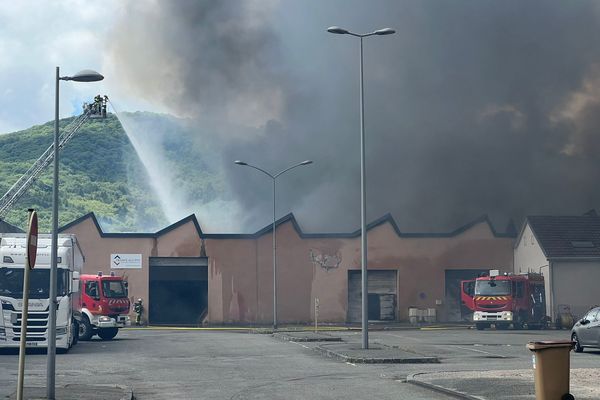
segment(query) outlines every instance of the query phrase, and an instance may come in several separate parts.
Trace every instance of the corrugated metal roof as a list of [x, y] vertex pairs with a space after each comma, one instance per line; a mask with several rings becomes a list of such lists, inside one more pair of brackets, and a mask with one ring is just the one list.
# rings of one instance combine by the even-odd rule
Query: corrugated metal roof
[[545, 254], [549, 258], [553, 258], [562, 257], [566, 258], [593, 257], [600, 257], [600, 217], [593, 215], [586, 215], [582, 216], [528, 216], [527, 220]]

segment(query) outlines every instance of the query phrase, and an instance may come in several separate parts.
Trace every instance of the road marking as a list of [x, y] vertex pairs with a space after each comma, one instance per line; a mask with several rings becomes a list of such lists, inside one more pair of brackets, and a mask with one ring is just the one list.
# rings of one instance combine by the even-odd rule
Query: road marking
[[475, 349], [459, 346], [452, 346], [454, 347], [465, 350], [481, 353], [489, 355], [500, 358], [507, 358], [506, 356], [481, 350]]
[[164, 326], [166, 327], [150, 326], [145, 327], [126, 327], [121, 329], [131, 331], [141, 330], [139, 331], [148, 330], [160, 330], [169, 331], [173, 330], [190, 331], [195, 331], [193, 330], [202, 331], [251, 331], [255, 328], [233, 327], [172, 327]]
[[[129, 326], [121, 329], [128, 330], [189, 330], [212, 331], [210, 330], [219, 331], [245, 331], [268, 332], [272, 332], [272, 328], [250, 327], [223, 326], [207, 327], [188, 327], [166, 326]], [[359, 331], [359, 328], [336, 326], [329, 327], [319, 327], [318, 331]], [[299, 332], [314, 332], [314, 327], [287, 329], [283, 327], [272, 333]]]
[[346, 362], [346, 364], [356, 367], [356, 364], [350, 362]]
[[468, 326], [452, 326], [448, 327], [422, 327], [418, 329], [425, 331], [444, 330], [467, 330], [471, 328]]
[[289, 342], [300, 346], [306, 349], [311, 349], [310, 347], [298, 342], [293, 341], [289, 341]]

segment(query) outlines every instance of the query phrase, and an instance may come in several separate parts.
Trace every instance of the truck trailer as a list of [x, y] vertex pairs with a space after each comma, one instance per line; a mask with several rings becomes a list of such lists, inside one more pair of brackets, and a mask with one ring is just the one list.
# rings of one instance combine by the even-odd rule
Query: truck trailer
[[[0, 348], [19, 347], [21, 334], [21, 323], [23, 303], [23, 283], [27, 252], [26, 243], [26, 234], [10, 233], [0, 233]], [[81, 316], [79, 309], [79, 276], [85, 260], [75, 236], [70, 234], [58, 234], [57, 271], [56, 324], [56, 350], [62, 352], [68, 351], [78, 340], [78, 329]], [[30, 279], [26, 342], [26, 347], [47, 347], [50, 304], [49, 292], [51, 257], [51, 234], [39, 234], [37, 245], [37, 257], [35, 268], [30, 271]]]

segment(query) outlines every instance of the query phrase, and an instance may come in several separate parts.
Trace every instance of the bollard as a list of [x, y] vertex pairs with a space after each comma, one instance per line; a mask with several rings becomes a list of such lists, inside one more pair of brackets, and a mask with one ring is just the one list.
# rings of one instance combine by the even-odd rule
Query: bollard
[[538, 342], [529, 342], [526, 347], [533, 352], [533, 365], [534, 371], [536, 400], [574, 400], [573, 396], [569, 392], [570, 364], [570, 352], [574, 346], [574, 342], [570, 341], [540, 341]]

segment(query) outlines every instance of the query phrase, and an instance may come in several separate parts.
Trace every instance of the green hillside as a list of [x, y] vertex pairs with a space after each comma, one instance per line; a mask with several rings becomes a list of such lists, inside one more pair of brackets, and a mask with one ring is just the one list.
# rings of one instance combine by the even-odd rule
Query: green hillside
[[[153, 232], [166, 226], [168, 222], [150, 184], [146, 171], [118, 119], [112, 113], [106, 120], [88, 120], [61, 152], [60, 165], [59, 225], [63, 225], [89, 212], [94, 212], [105, 230], [112, 232]], [[173, 175], [182, 181], [177, 183], [191, 199], [210, 201], [220, 193], [219, 176], [204, 168], [198, 168], [202, 163], [202, 159], [194, 150], [189, 133], [177, 128], [170, 117], [149, 113], [136, 113], [127, 115], [145, 125], [167, 124], [171, 131], [161, 143], [162, 151], [169, 163], [168, 168], [173, 168]], [[0, 136], [0, 193], [4, 194], [19, 177], [27, 170], [53, 141], [53, 122], [25, 130]], [[41, 231], [49, 231], [51, 227], [52, 189], [52, 166], [50, 166], [5, 217], [6, 221], [24, 229], [28, 207], [38, 211]], [[61, 119], [61, 127], [67, 126], [74, 118]], [[191, 174], [187, 172], [192, 165], [196, 166]]]

